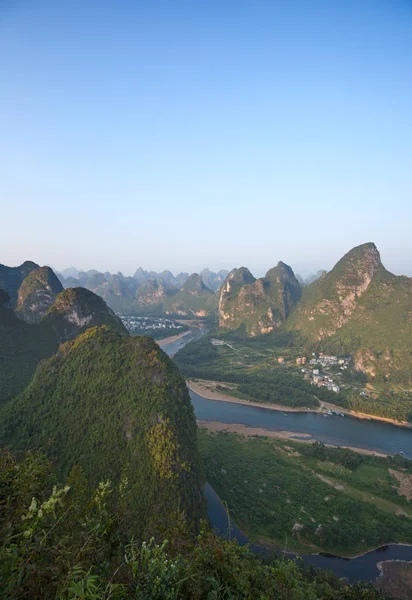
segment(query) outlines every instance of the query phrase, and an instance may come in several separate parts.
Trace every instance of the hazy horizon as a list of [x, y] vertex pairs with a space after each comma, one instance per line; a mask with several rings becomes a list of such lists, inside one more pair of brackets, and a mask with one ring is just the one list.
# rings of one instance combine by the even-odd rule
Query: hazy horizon
[[412, 170], [411, 67], [412, 61], [412, 4], [399, 0], [332, 3], [321, 0], [281, 3], [261, 1], [251, 5], [211, 0], [204, 6], [186, 2], [78, 1], [4, 1], [0, 7], [0, 49], [2, 72], [0, 80], [0, 186], [2, 229], [0, 240], [0, 263], [17, 265], [27, 259], [64, 269], [67, 265], [132, 274], [140, 264], [147, 270], [197, 271], [206, 266], [215, 270], [243, 265], [259, 276], [281, 259], [303, 276], [323, 268], [329, 270], [349, 249], [371, 239], [376, 243], [386, 267], [394, 273], [412, 275]]
[[[266, 264], [237, 263], [235, 264], [224, 263], [216, 265], [208, 264], [201, 266], [188, 263], [187, 268], [178, 268], [174, 269], [169, 267], [166, 260], [162, 263], [150, 263], [146, 265], [137, 261], [135, 265], [132, 269], [125, 270], [120, 268], [108, 269], [99, 262], [100, 266], [94, 265], [85, 267], [72, 263], [69, 265], [56, 266], [48, 261], [44, 262], [35, 261], [32, 257], [27, 257], [23, 260], [19, 262], [11, 264], [5, 263], [0, 260], [0, 264], [5, 264], [8, 266], [18, 266], [25, 260], [33, 260], [41, 266], [46, 265], [51, 267], [56, 272], [61, 273], [67, 269], [75, 268], [79, 271], [88, 271], [93, 269], [103, 273], [108, 271], [112, 273], [116, 273], [120, 272], [125, 276], [133, 276], [136, 271], [139, 267], [147, 271], [161, 272], [168, 269], [175, 276], [182, 272], [195, 273], [200, 273], [203, 269], [208, 268], [213, 272], [224, 270], [230, 271], [234, 268], [247, 267], [256, 278], [264, 276], [266, 272], [280, 261], [282, 261], [291, 266], [294, 272], [304, 278], [321, 270], [330, 271], [334, 266], [351, 248], [348, 248], [343, 254], [332, 257], [330, 252], [322, 264], [310, 266], [303, 262], [294, 264], [286, 260], [281, 256], [273, 261]], [[412, 266], [409, 260], [405, 261], [405, 270], [396, 268], [396, 263], [391, 265], [391, 261], [387, 261], [381, 252], [381, 258], [382, 262], [387, 269], [397, 275], [403, 275], [412, 276]]]

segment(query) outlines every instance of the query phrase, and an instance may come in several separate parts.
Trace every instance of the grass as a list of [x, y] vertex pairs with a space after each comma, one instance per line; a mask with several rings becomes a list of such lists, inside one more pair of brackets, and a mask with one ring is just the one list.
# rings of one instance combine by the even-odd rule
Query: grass
[[[327, 460], [320, 460], [310, 455], [311, 445], [264, 438], [248, 438], [226, 433], [211, 434], [201, 429], [198, 436], [200, 450], [208, 480], [223, 500], [227, 502], [232, 518], [253, 542], [284, 547], [286, 543], [289, 550], [306, 553], [324, 551], [349, 557], [390, 542], [412, 543], [412, 518], [394, 515], [399, 510], [412, 516], [410, 503], [394, 489], [396, 482], [389, 474], [388, 468], [399, 469], [394, 458], [361, 457], [357, 468], [352, 470]], [[339, 455], [330, 450], [332, 458]], [[321, 480], [319, 475], [329, 481]]]

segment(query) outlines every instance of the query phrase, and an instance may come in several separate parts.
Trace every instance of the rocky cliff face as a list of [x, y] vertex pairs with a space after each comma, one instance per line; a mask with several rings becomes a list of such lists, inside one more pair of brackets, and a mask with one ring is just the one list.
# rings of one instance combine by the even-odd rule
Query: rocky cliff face
[[60, 337], [61, 341], [71, 339], [86, 329], [92, 327], [106, 325], [112, 328], [116, 331], [121, 334], [127, 335], [127, 331], [121, 321], [115, 314], [106, 304], [102, 298], [84, 288], [70, 288], [61, 292], [57, 297], [53, 305], [44, 317], [42, 323], [53, 328]]
[[269, 270], [265, 277], [256, 280], [247, 268], [241, 267], [230, 272], [221, 288], [219, 303], [219, 326], [223, 328], [234, 329], [245, 326], [247, 333], [252, 336], [269, 333], [284, 323], [301, 294], [301, 287], [291, 268], [280, 261], [277, 266]]
[[309, 342], [317, 344], [319, 348], [340, 354], [349, 353], [353, 355], [353, 367], [373, 378], [379, 374], [387, 380], [403, 378], [402, 381], [412, 381], [412, 278], [393, 275], [385, 269], [381, 262], [379, 252], [372, 242], [353, 249], [342, 258], [331, 271], [305, 289], [302, 298], [287, 324], [287, 328], [299, 330]]
[[296, 312], [294, 322], [308, 338], [319, 340], [332, 335], [350, 319], [361, 297], [368, 289], [374, 277], [382, 267], [378, 250], [373, 243], [367, 243], [353, 249], [340, 260], [331, 271], [316, 281], [305, 289], [301, 302]]
[[62, 285], [51, 268], [47, 267], [41, 267], [31, 271], [23, 281], [18, 290], [16, 308], [16, 315], [27, 322], [32, 323], [37, 323], [42, 319], [54, 302], [56, 297], [63, 289]]
[[143, 307], [152, 307], [158, 305], [162, 305], [166, 298], [168, 291], [167, 287], [163, 284], [155, 281], [147, 281], [140, 286], [136, 294], [136, 298], [138, 306]]

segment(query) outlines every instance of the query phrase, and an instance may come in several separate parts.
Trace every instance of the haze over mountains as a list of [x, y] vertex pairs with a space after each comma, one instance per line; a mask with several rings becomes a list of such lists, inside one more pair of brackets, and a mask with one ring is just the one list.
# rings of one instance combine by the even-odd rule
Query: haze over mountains
[[179, 273], [176, 277], [168, 270], [157, 273], [153, 271], [148, 272], [139, 267], [133, 277], [128, 277], [119, 272], [115, 275], [108, 272], [103, 273], [95, 270], [83, 271], [78, 271], [74, 268], [64, 270], [59, 276], [60, 280], [64, 287], [71, 287], [82, 286], [101, 296], [114, 311], [124, 314], [171, 314], [205, 316], [217, 309], [217, 300], [213, 294], [219, 289], [227, 274], [225, 270], [215, 273], [206, 268], [198, 274]]

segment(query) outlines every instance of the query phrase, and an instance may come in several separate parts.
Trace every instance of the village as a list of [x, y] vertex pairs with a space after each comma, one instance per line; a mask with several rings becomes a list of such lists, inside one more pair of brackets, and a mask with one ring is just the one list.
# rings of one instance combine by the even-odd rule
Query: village
[[[339, 379], [343, 376], [341, 372], [347, 370], [352, 356], [337, 357], [320, 352], [318, 356], [312, 352], [312, 357], [308, 360], [306, 356], [297, 357], [295, 360], [296, 365], [301, 367], [301, 371], [304, 375], [304, 379], [308, 381], [312, 384], [318, 387], [325, 387], [329, 390], [338, 393], [340, 390]], [[279, 364], [285, 364], [285, 358], [281, 356], [277, 360]]]
[[148, 335], [153, 332], [168, 330], [176, 330], [177, 333], [184, 330], [185, 328], [182, 324], [163, 317], [128, 316], [122, 315], [118, 315], [126, 328], [130, 333], [147, 332]]

